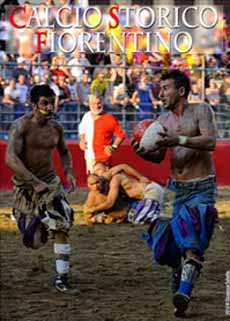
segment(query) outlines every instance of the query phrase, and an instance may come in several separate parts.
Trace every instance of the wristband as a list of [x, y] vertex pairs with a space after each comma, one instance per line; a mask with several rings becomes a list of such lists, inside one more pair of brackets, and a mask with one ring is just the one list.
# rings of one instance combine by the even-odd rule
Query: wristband
[[179, 145], [183, 146], [187, 144], [188, 138], [187, 136], [180, 136], [178, 137], [179, 139]]
[[118, 146], [117, 144], [113, 144], [112, 147], [113, 150], [115, 150], [119, 147]]

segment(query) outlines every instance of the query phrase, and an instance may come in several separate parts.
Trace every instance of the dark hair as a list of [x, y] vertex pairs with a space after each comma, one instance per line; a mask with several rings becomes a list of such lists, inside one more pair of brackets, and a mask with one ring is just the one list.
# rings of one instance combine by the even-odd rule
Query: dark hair
[[191, 85], [189, 77], [184, 73], [176, 69], [177, 70], [173, 70], [162, 75], [161, 80], [173, 79], [175, 83], [175, 87], [178, 89], [182, 87], [184, 87], [185, 91], [185, 93], [184, 95], [187, 100], [187, 98], [191, 89]]
[[100, 177], [96, 174], [92, 173], [88, 173], [87, 175], [87, 179], [90, 177]]
[[[109, 190], [109, 181], [103, 176], [98, 176], [97, 174], [89, 173], [87, 176], [87, 181], [89, 177], [94, 177], [98, 179], [97, 188], [98, 191], [102, 194], [107, 195]], [[101, 163], [102, 165], [102, 162]]]
[[99, 165], [103, 165], [101, 166], [107, 167], [108, 166], [105, 162], [101, 161], [99, 161], [95, 163], [94, 166]]
[[55, 97], [55, 93], [54, 92], [50, 87], [50, 86], [45, 84], [43, 85], [36, 85], [31, 89], [30, 94], [30, 101], [33, 103], [38, 103], [39, 99], [41, 96], [48, 97]]

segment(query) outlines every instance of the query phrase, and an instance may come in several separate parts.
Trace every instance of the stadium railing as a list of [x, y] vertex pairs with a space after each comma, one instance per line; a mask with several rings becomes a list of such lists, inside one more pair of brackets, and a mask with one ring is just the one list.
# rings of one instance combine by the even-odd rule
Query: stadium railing
[[[64, 128], [65, 139], [74, 140], [78, 140], [78, 127], [80, 122], [83, 115], [87, 109], [82, 109], [79, 103], [67, 103], [63, 105], [58, 109], [58, 113], [55, 116], [62, 124]], [[7, 140], [10, 126], [14, 120], [26, 113], [32, 112], [30, 106], [21, 106], [18, 109], [17, 106], [11, 106], [0, 103], [0, 139]], [[134, 110], [132, 111], [127, 111], [124, 107], [121, 111], [117, 111], [117, 107], [110, 105], [106, 105], [105, 109], [114, 115], [118, 120], [125, 132], [128, 138], [131, 138], [134, 125], [140, 120], [137, 115], [141, 115]], [[218, 139], [230, 139], [230, 107], [227, 103], [225, 104], [219, 104], [215, 111], [218, 128]], [[142, 113], [143, 118], [153, 118], [155, 114], [159, 114], [162, 112], [160, 109], [155, 112], [147, 113]]]

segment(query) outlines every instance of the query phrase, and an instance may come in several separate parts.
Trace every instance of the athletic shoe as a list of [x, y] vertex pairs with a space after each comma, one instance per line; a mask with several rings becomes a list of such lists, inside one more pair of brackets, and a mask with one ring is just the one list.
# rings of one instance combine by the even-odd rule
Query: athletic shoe
[[180, 318], [186, 318], [186, 316], [185, 312], [183, 312], [179, 310], [176, 308], [174, 310], [174, 316]]
[[184, 317], [185, 315], [185, 311], [187, 310], [190, 299], [189, 296], [188, 296], [185, 294], [177, 292], [173, 297], [173, 303], [176, 309], [174, 311], [174, 315], [177, 317]]
[[79, 295], [80, 293], [80, 291], [76, 288], [72, 288], [68, 285], [67, 278], [66, 276], [56, 276], [54, 280], [54, 286], [57, 291], [62, 293], [75, 296], [73, 295]]

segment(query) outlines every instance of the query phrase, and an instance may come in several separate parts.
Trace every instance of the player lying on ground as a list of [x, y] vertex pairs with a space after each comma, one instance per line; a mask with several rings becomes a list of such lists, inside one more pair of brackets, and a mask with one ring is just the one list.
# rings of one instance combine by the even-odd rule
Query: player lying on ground
[[94, 213], [104, 211], [112, 208], [119, 197], [119, 193], [122, 189], [128, 198], [138, 200], [140, 201], [136, 207], [133, 219], [133, 223], [143, 224], [148, 223], [153, 219], [154, 215], [159, 215], [160, 209], [160, 205], [163, 200], [163, 188], [159, 184], [150, 181], [150, 180], [139, 173], [133, 168], [126, 164], [117, 165], [110, 169], [107, 168], [105, 164], [101, 163], [97, 163], [94, 167], [94, 173], [100, 177], [106, 178], [109, 183], [109, 188], [106, 199], [102, 202], [97, 205], [93, 205], [89, 207], [85, 205], [85, 210], [89, 213]]
[[123, 197], [113, 206], [113, 208], [106, 211], [103, 211], [97, 214], [89, 212], [88, 209], [94, 206], [97, 206], [102, 203], [106, 201], [109, 186], [109, 182], [104, 178], [98, 176], [94, 174], [89, 174], [87, 180], [87, 184], [89, 192], [83, 209], [84, 213], [84, 220], [85, 224], [103, 223], [108, 224], [115, 223], [119, 224], [123, 222], [125, 218], [125, 215], [127, 207], [127, 203]]

